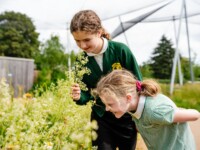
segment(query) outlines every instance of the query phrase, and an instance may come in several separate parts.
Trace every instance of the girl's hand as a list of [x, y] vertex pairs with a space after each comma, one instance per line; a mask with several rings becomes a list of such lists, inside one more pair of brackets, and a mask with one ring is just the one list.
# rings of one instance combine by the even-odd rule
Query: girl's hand
[[71, 88], [72, 90], [71, 96], [73, 100], [77, 101], [81, 98], [80, 97], [81, 92], [79, 84], [75, 83], [76, 84], [73, 84]]

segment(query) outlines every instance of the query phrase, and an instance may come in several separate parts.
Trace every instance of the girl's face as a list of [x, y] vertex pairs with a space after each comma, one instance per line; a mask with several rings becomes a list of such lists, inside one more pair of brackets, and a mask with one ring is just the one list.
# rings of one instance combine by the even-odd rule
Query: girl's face
[[129, 102], [127, 99], [127, 97], [121, 98], [119, 98], [119, 97], [108, 94], [104, 94], [100, 96], [101, 100], [102, 100], [106, 107], [106, 111], [108, 111], [112, 112], [115, 116], [116, 118], [120, 118], [121, 117], [128, 111], [130, 103]]
[[85, 52], [90, 53], [98, 54], [101, 50], [103, 45], [103, 41], [101, 37], [101, 32], [95, 33], [94, 34], [83, 31], [75, 31], [77, 32], [73, 32], [72, 34], [76, 43], [78, 46], [80, 48], [85, 51]]

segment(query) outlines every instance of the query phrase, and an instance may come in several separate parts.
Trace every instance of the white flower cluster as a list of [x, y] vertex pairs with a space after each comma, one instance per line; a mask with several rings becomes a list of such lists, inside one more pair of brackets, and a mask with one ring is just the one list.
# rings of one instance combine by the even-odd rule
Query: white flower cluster
[[6, 79], [5, 78], [1, 78], [3, 79], [0, 79], [0, 96], [2, 100], [2, 101], [7, 102], [9, 102], [11, 100], [10, 89], [9, 84], [6, 83]]
[[[96, 139], [96, 132], [94, 131], [97, 127], [94, 121], [92, 124], [90, 121], [91, 107], [91, 103], [86, 104], [88, 105], [80, 106], [76, 105], [71, 98], [70, 94], [72, 82], [74, 82], [72, 78], [68, 78], [68, 80], [59, 80], [57, 85], [51, 85], [47, 91], [40, 96], [36, 96], [27, 94], [22, 98], [15, 98], [8, 103], [4, 102], [10, 99], [9, 91], [9, 87], [5, 80], [1, 80], [0, 87], [0, 149], [23, 150], [39, 149], [46, 150], [58, 150], [56, 149], [65, 150], [78, 150], [76, 149], [85, 150], [92, 149], [92, 139]], [[75, 137], [78, 136], [79, 140]]]
[[88, 61], [88, 57], [84, 56], [84, 54], [85, 53], [81, 52], [77, 55], [77, 61], [75, 63], [75, 67], [73, 71], [74, 73], [74, 82], [79, 84], [79, 85], [81, 89], [81, 90], [86, 91], [88, 90], [86, 86], [82, 81], [83, 77], [83, 75], [88, 74], [88, 75], [92, 72], [84, 65], [86, 65]]

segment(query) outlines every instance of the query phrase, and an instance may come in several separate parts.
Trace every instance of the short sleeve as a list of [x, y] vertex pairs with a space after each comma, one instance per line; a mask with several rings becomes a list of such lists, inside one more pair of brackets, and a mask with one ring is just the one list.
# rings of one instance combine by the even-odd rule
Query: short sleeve
[[162, 104], [164, 105], [159, 105], [152, 109], [151, 122], [151, 123], [163, 125], [166, 124], [172, 124], [173, 122], [175, 110], [173, 106], [171, 105], [166, 105]]

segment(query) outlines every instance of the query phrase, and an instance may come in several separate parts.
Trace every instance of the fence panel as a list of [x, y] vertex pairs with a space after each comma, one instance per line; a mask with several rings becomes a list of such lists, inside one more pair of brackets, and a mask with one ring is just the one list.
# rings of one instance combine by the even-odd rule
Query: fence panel
[[0, 55], [0, 79], [2, 78], [6, 78], [6, 79], [11, 86], [13, 87], [14, 91], [14, 96], [20, 96], [25, 92], [26, 92], [31, 89], [33, 85], [34, 75], [34, 60], [32, 59], [17, 58], [11, 57], [1, 57]]

